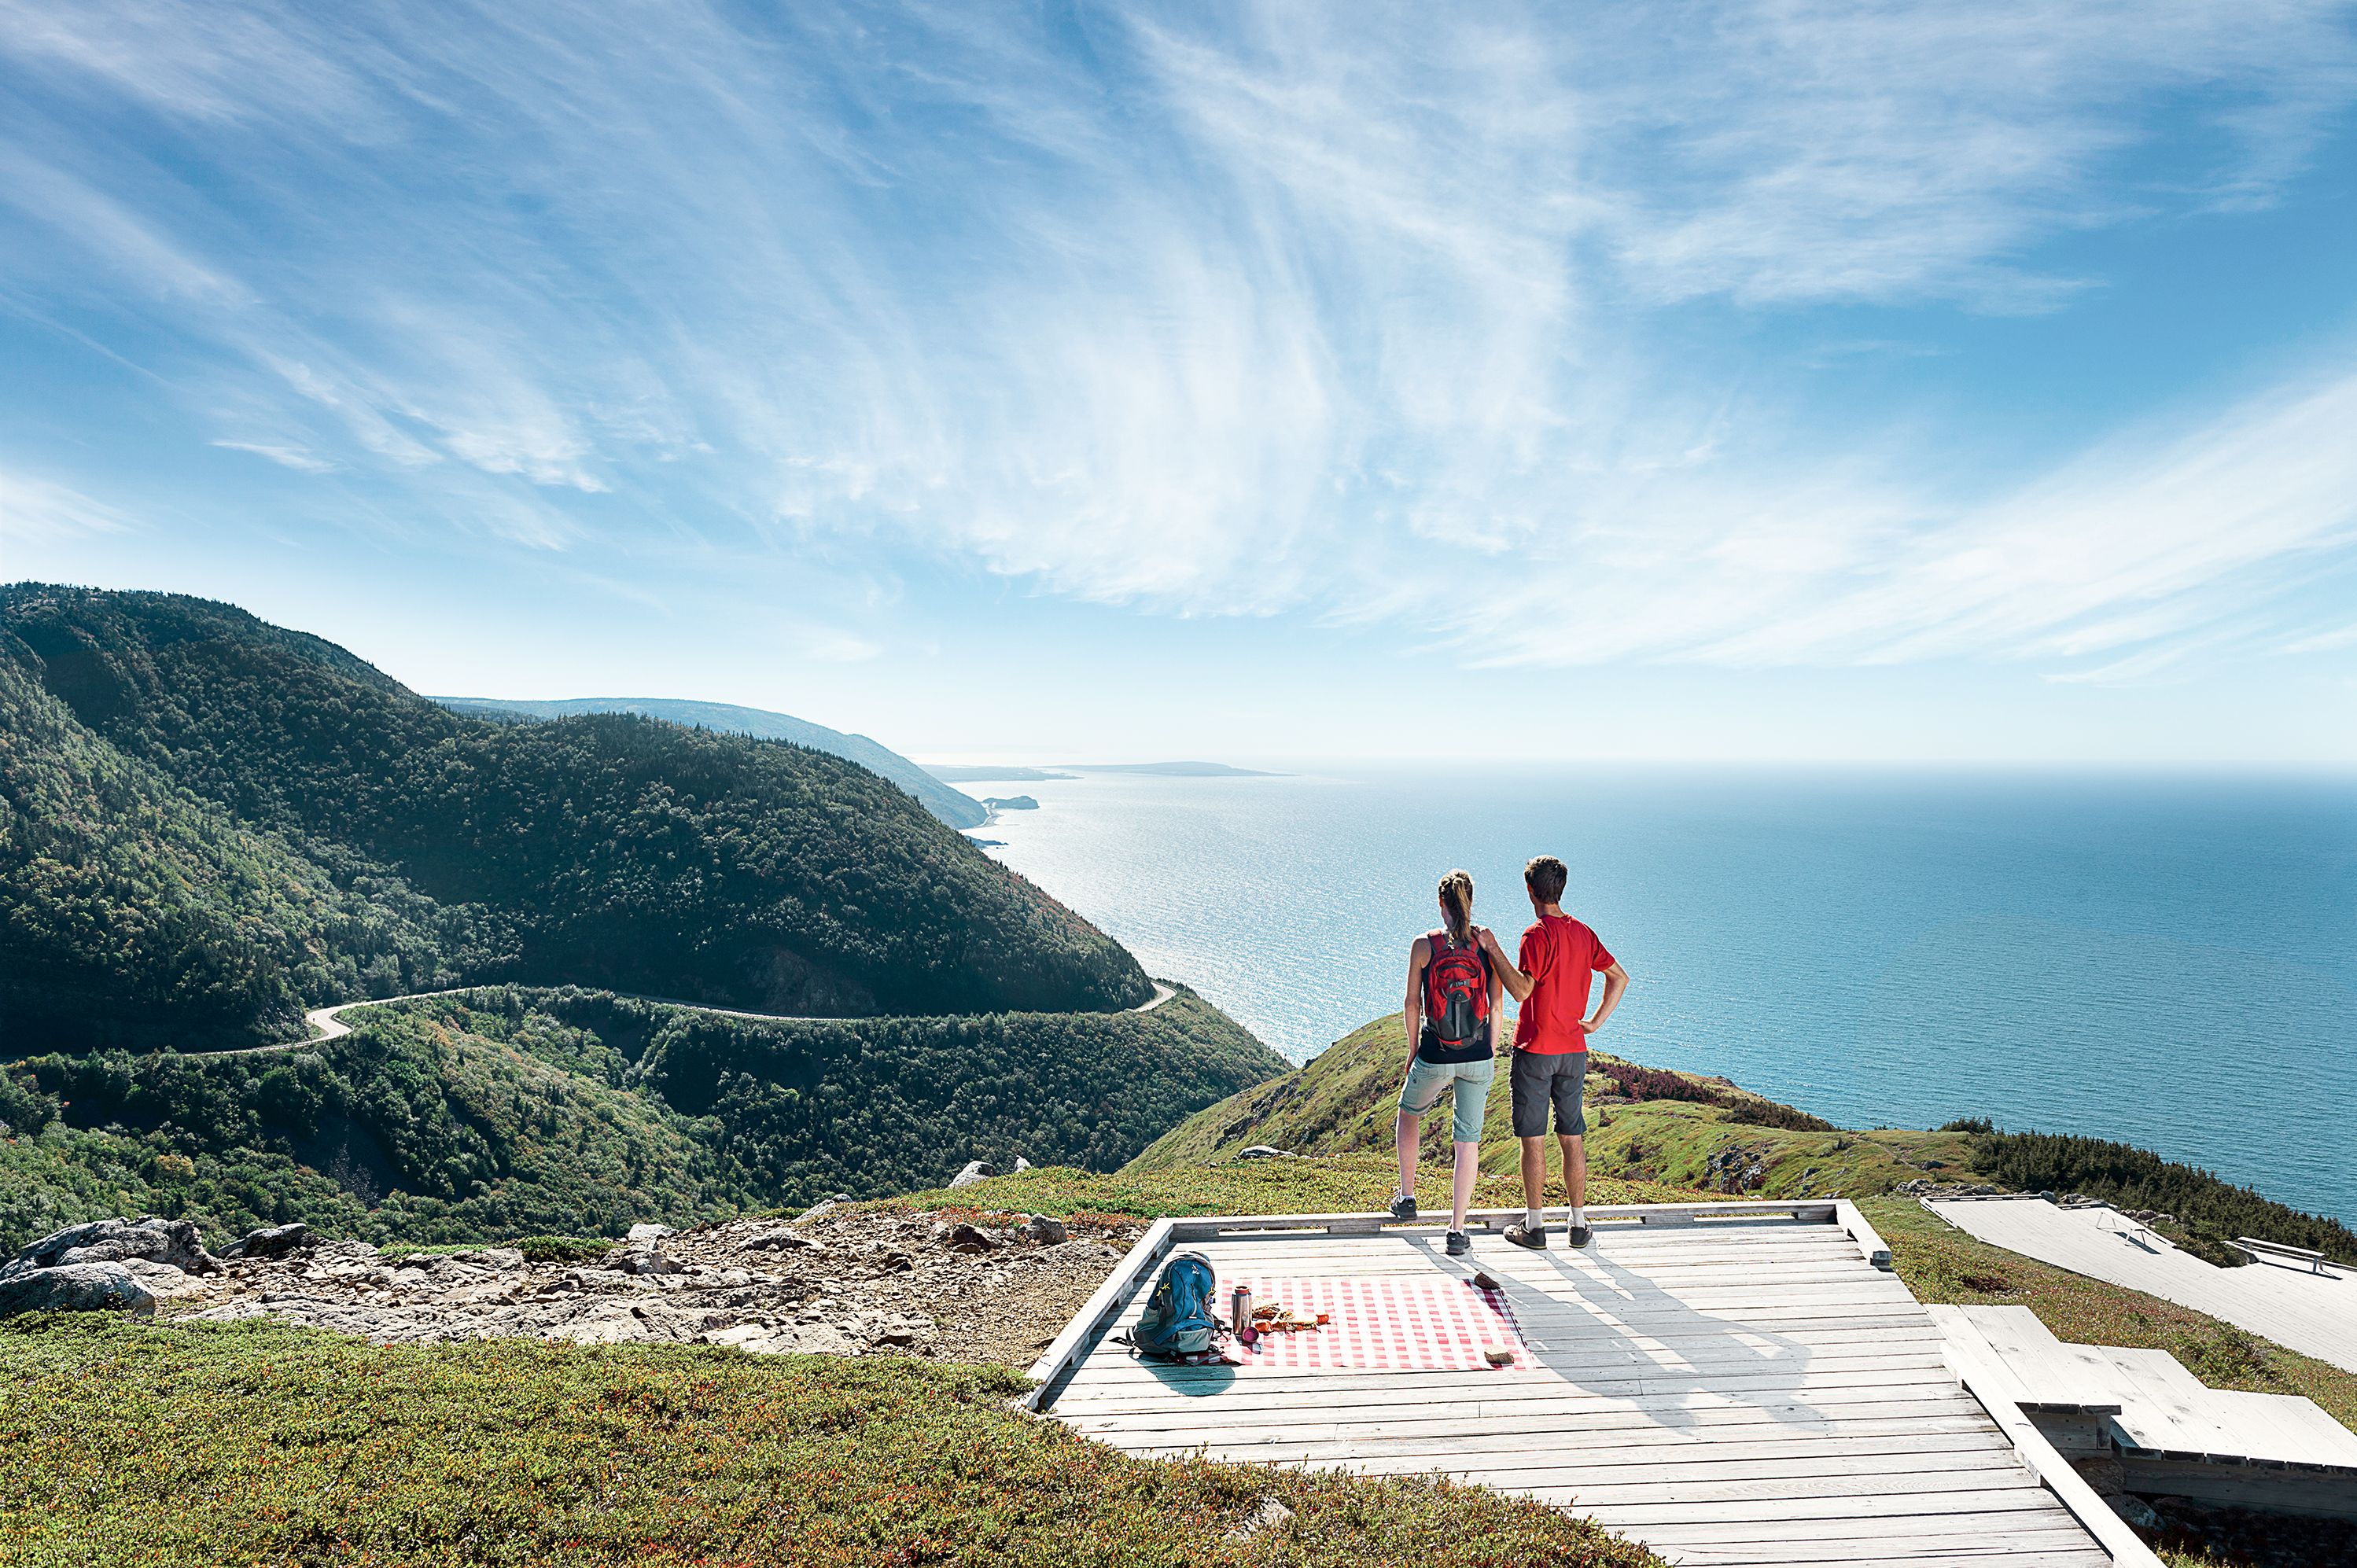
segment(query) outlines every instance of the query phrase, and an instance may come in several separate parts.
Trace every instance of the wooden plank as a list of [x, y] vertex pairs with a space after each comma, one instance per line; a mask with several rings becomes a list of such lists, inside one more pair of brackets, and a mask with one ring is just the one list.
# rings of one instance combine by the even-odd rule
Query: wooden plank
[[1540, 1284], [1555, 1279], [1592, 1286], [1635, 1279], [1662, 1289], [1674, 1283], [1703, 1285], [1750, 1280], [1849, 1282], [1879, 1277], [1853, 1257], [1754, 1255], [1749, 1258], [1690, 1259], [1676, 1256], [1641, 1260], [1579, 1255], [1550, 1261], [1522, 1251], [1519, 1257], [1422, 1258], [1413, 1253], [1345, 1254], [1319, 1251], [1227, 1256], [1205, 1251], [1222, 1278], [1370, 1276], [1429, 1273], [1465, 1280], [1483, 1271], [1511, 1284]]
[[1890, 1251], [1853, 1202], [1846, 1198], [1835, 1201], [1834, 1223], [1852, 1240], [1863, 1258], [1872, 1268], [1889, 1271], [1892, 1265]]
[[1844, 1495], [1797, 1497], [1771, 1496], [1687, 1501], [1668, 1493], [1651, 1502], [1588, 1502], [1577, 1487], [1528, 1487], [1524, 1494], [1553, 1505], [1572, 1508], [1613, 1529], [1638, 1531], [1660, 1526], [1694, 1527], [1716, 1523], [1760, 1528], [1846, 1522], [1888, 1529], [1882, 1521], [1904, 1518], [1918, 1531], [1954, 1520], [1960, 1530], [2001, 1527], [2015, 1520], [2009, 1516], [2061, 1517], [2050, 1495], [2024, 1475], [2016, 1485], [1950, 1487], [1934, 1490], [1856, 1491]]
[[1175, 1417], [1138, 1429], [1112, 1415], [1071, 1418], [1067, 1424], [1129, 1449], [1146, 1445], [1185, 1447], [1212, 1440], [1230, 1449], [1303, 1444], [1332, 1444], [1366, 1451], [1377, 1444], [1469, 1441], [1498, 1436], [1629, 1446], [1654, 1442], [1721, 1442], [1727, 1434], [1781, 1433], [1798, 1437], [1831, 1432], [1899, 1430], [1994, 1432], [1983, 1409], [1957, 1390], [1937, 1400], [1865, 1402], [1816, 1409], [1747, 1404], [1689, 1405], [1663, 1412], [1606, 1404], [1576, 1410], [1446, 1412], [1394, 1420], [1374, 1412], [1361, 1412], [1348, 1419], [1262, 1420], [1248, 1423], [1186, 1422]]
[[2112, 1568], [2111, 1558], [2093, 1547], [2075, 1527], [2066, 1530], [2011, 1532], [1980, 1537], [1888, 1535], [1862, 1541], [1755, 1541], [1656, 1547], [1657, 1552], [1671, 1563], [1706, 1568], [1779, 1568], [1785, 1564], [1912, 1564], [1927, 1563], [1976, 1568], [1997, 1561], [2005, 1568]]
[[1836, 1444], [1831, 1451], [1727, 1456], [1712, 1448], [1651, 1464], [1608, 1462], [1566, 1455], [1542, 1461], [1538, 1456], [1488, 1454], [1447, 1454], [1371, 1457], [1332, 1466], [1363, 1474], [1438, 1473], [1516, 1491], [1544, 1484], [1578, 1487], [1587, 1502], [1642, 1500], [1619, 1496], [1619, 1488], [1646, 1486], [1667, 1487], [1675, 1498], [1712, 1496], [1712, 1487], [1791, 1482], [1796, 1489], [1789, 1495], [1807, 1495], [1805, 1485], [1840, 1489], [1871, 1477], [1887, 1490], [1941, 1489], [1943, 1477], [1992, 1472], [2032, 1485], [2007, 1447], [1943, 1453], [1918, 1451], [1886, 1454], [1851, 1452]]
[[1724, 1475], [1714, 1478], [1676, 1478], [1601, 1483], [1564, 1470], [1461, 1468], [1452, 1473], [1469, 1480], [1525, 1494], [1566, 1492], [1579, 1510], [1594, 1515], [1645, 1509], [1675, 1509], [1667, 1518], [1706, 1519], [1713, 1508], [1737, 1510], [1723, 1517], [1796, 1519], [1907, 1516], [1944, 1511], [1989, 1511], [1995, 1498], [2029, 1499], [2021, 1506], [2041, 1509], [2053, 1507], [2050, 1497], [2007, 1455], [1998, 1466], [1978, 1466], [1960, 1472], [1921, 1469], [1796, 1476]]
[[[1581, 1249], [1568, 1247], [1556, 1227], [1546, 1249], [1527, 1249], [1489, 1233], [1468, 1233], [1477, 1254], [1537, 1261], [1574, 1259], [1615, 1259], [1651, 1262], [1672, 1258], [1690, 1258], [1706, 1262], [1766, 1257], [1824, 1257], [1863, 1265], [1855, 1241], [1832, 1227], [1744, 1227], [1730, 1231], [1693, 1229], [1682, 1231], [1606, 1232]], [[1437, 1228], [1360, 1238], [1296, 1237], [1211, 1240], [1187, 1244], [1215, 1258], [1275, 1256], [1313, 1251], [1350, 1257], [1438, 1259], [1446, 1267], [1462, 1260], [1448, 1258], [1443, 1250], [1445, 1231]]]
[[[1598, 1231], [1623, 1227], [1709, 1226], [1741, 1223], [1831, 1224], [1835, 1214], [1833, 1200], [1731, 1199], [1722, 1202], [1589, 1207], [1586, 1212], [1592, 1228]], [[1378, 1234], [1397, 1224], [1387, 1214], [1372, 1212], [1232, 1217], [1189, 1217], [1174, 1220], [1175, 1239], [1186, 1244], [1256, 1231], [1359, 1235]], [[1523, 1219], [1520, 1208], [1469, 1209], [1468, 1223], [1498, 1230]]]
[[1220, 1433], [1245, 1422], [1266, 1428], [1372, 1424], [1377, 1431], [1421, 1430], [1421, 1423], [1463, 1419], [1493, 1419], [1528, 1423], [1593, 1412], [1642, 1412], [1670, 1424], [1699, 1410], [1729, 1406], [1773, 1412], [1791, 1418], [1834, 1413], [1850, 1406], [1886, 1407], [1910, 1405], [1942, 1414], [1972, 1408], [1953, 1384], [1825, 1389], [1801, 1395], [1786, 1392], [1745, 1400], [1686, 1389], [1632, 1396], [1565, 1395], [1553, 1398], [1485, 1398], [1476, 1402], [1394, 1409], [1351, 1402], [1318, 1406], [1295, 1403], [1243, 1414], [1224, 1407], [1207, 1407], [1203, 1402], [1182, 1402], [1168, 1409], [1139, 1410], [1120, 1400], [1089, 1412], [1056, 1412], [1078, 1429], [1097, 1435], [1119, 1433], [1185, 1430]]
[[[1651, 1263], [1685, 1257], [1706, 1264], [1740, 1258], [1822, 1258], [1867, 1268], [1853, 1241], [1829, 1227], [1783, 1229], [1747, 1226], [1726, 1230], [1675, 1232], [1603, 1234], [1583, 1248], [1572, 1248], [1553, 1235], [1546, 1249], [1528, 1249], [1485, 1231], [1469, 1233], [1474, 1257], [1508, 1259], [1531, 1263], [1620, 1260]], [[1445, 1232], [1436, 1228], [1428, 1231], [1409, 1230], [1379, 1237], [1342, 1238], [1299, 1236], [1181, 1243], [1214, 1258], [1323, 1254], [1340, 1257], [1424, 1261], [1446, 1267], [1461, 1266], [1466, 1258], [1445, 1253]]]
[[[1212, 1445], [1219, 1456], [1258, 1462], [1362, 1468], [1400, 1460], [1412, 1467], [1438, 1468], [1464, 1455], [1510, 1454], [1534, 1459], [1559, 1453], [1566, 1464], [1637, 1466], [1684, 1464], [1713, 1456], [1738, 1460], [1806, 1459], [1814, 1456], [1996, 1453], [2011, 1458], [2010, 1445], [1986, 1423], [1956, 1419], [1949, 1430], [1918, 1430], [1915, 1423], [1850, 1423], [1898, 1426], [1893, 1431], [1855, 1432], [1829, 1423], [1804, 1434], [1780, 1424], [1764, 1434], [1740, 1426], [1717, 1427], [1701, 1434], [1658, 1428], [1567, 1432], [1520, 1429], [1474, 1434], [1443, 1433], [1356, 1441], [1265, 1442], [1251, 1434], [1231, 1434]], [[1125, 1445], [1130, 1453], [1195, 1453], [1193, 1446], [1148, 1450]]]

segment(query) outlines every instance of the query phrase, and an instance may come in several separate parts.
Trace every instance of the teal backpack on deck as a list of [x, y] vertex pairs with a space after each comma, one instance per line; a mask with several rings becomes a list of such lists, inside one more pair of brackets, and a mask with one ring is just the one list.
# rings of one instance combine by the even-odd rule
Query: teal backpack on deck
[[1166, 1263], [1129, 1341], [1135, 1349], [1147, 1356], [1181, 1357], [1214, 1350], [1222, 1328], [1216, 1315], [1216, 1281], [1211, 1262], [1200, 1252], [1184, 1251], [1174, 1254]]

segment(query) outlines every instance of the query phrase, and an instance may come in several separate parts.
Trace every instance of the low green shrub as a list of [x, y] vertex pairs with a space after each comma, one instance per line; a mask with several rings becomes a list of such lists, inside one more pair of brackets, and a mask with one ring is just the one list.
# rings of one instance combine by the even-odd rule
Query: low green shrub
[[[1136, 1459], [1010, 1408], [1025, 1381], [1008, 1369], [879, 1358], [759, 1357], [707, 1347], [572, 1347], [514, 1338], [434, 1348], [387, 1347], [264, 1323], [169, 1326], [108, 1317], [31, 1316], [0, 1323], [0, 1562], [43, 1565], [408, 1563], [447, 1564], [919, 1564], [1123, 1565], [1416, 1563], [1433, 1568], [1659, 1568], [1645, 1549], [1533, 1501], [1435, 1478], [1382, 1479], [1297, 1469]], [[1248, 1535], [1237, 1528], [1271, 1497], [1294, 1512], [1290, 1523]]]

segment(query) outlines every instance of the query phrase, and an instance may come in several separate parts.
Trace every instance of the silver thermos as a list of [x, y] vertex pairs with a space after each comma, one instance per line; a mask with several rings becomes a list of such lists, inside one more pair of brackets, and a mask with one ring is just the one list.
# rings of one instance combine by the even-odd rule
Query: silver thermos
[[1233, 1287], [1231, 1295], [1232, 1331], [1240, 1337], [1252, 1326], [1253, 1296], [1248, 1285], [1239, 1283]]

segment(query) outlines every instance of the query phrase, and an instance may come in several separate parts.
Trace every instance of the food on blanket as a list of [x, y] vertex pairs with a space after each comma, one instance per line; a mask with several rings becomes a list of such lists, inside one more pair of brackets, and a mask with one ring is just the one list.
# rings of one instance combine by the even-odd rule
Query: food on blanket
[[1478, 1289], [1487, 1292], [1494, 1292], [1501, 1290], [1501, 1283], [1485, 1272], [1480, 1272], [1471, 1277], [1470, 1283]]
[[1297, 1312], [1278, 1303], [1271, 1302], [1254, 1307], [1252, 1314], [1254, 1327], [1263, 1332], [1298, 1333], [1325, 1326], [1331, 1321], [1330, 1314], [1321, 1312], [1312, 1316]]
[[1503, 1367], [1512, 1364], [1514, 1358], [1512, 1350], [1496, 1348], [1491, 1348], [1484, 1350], [1485, 1359], [1492, 1367]]

